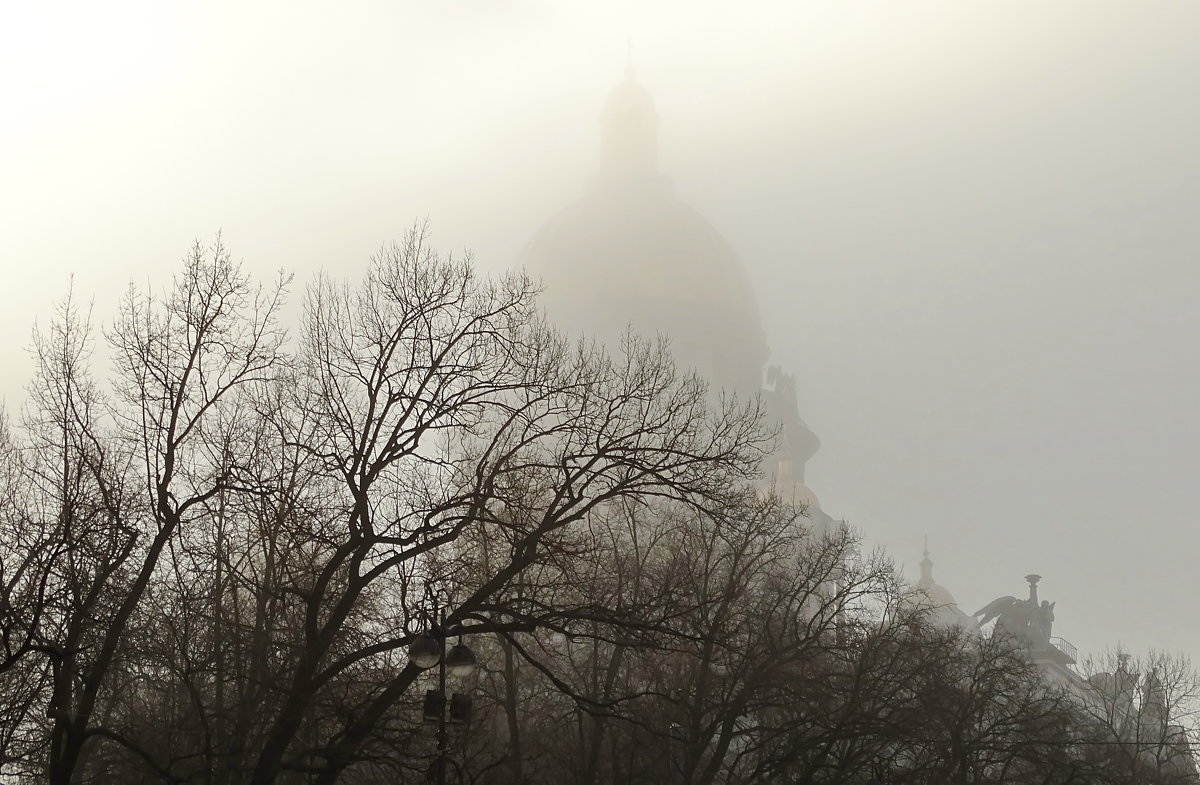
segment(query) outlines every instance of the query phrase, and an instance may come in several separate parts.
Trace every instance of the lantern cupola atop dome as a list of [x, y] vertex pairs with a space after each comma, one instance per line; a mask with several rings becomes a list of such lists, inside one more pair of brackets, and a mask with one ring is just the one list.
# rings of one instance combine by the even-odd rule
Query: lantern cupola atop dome
[[658, 116], [651, 98], [644, 88], [633, 80], [632, 73], [628, 73], [625, 80], [608, 96], [600, 117], [602, 144], [601, 170], [604, 175], [622, 177], [653, 174], [658, 172]]
[[921, 576], [915, 587], [914, 598], [919, 604], [928, 608], [931, 621], [940, 626], [956, 627], [973, 632], [977, 629], [973, 618], [966, 615], [958, 606], [955, 599], [949, 590], [936, 582], [933, 576], [933, 562], [930, 557], [927, 540], [920, 564]]
[[956, 601], [952, 594], [947, 589], [936, 582], [933, 577], [933, 565], [928, 548], [927, 540], [920, 565], [921, 577], [917, 583], [917, 587], [925, 593], [933, 604], [938, 607], [956, 605]]

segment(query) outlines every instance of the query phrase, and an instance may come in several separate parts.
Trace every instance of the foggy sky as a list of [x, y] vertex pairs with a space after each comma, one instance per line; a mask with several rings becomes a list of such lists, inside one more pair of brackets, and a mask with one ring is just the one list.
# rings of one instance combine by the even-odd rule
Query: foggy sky
[[163, 285], [194, 238], [209, 241], [219, 229], [235, 256], [264, 278], [280, 268], [359, 275], [374, 249], [426, 216], [440, 248], [471, 249], [485, 269], [504, 270], [543, 222], [580, 193], [596, 165], [599, 107], [623, 74], [629, 35], [637, 80], [653, 95], [661, 120], [662, 166], [681, 197], [707, 216], [739, 254], [756, 286], [773, 359], [798, 375], [802, 414], [824, 444], [808, 465], [808, 482], [829, 514], [852, 522], [915, 574], [927, 534], [937, 577], [970, 613], [998, 595], [1024, 593], [1024, 573], [1042, 573], [1041, 596], [1058, 602], [1055, 632], [1087, 651], [1114, 644], [1200, 651], [1195, 617], [1200, 376], [1195, 346], [1200, 326], [1200, 152], [1200, 4], [1141, 0], [705, 3], [472, 2], [443, 3], [8, 4], [0, 18], [0, 247], [0, 356], [9, 411], [21, 404], [31, 324], [63, 293], [70, 273], [105, 322], [129, 279]]

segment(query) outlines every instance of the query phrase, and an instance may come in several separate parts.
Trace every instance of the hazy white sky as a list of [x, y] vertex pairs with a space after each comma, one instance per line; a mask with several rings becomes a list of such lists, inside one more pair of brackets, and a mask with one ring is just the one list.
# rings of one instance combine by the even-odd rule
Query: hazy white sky
[[427, 215], [443, 248], [472, 248], [484, 267], [504, 269], [546, 217], [577, 195], [594, 167], [600, 102], [622, 74], [629, 35], [638, 79], [655, 97], [661, 119], [663, 165], [681, 196], [707, 215], [739, 252], [758, 289], [773, 356], [800, 376], [803, 414], [823, 441], [808, 478], [829, 513], [852, 521], [914, 570], [928, 533], [938, 576], [970, 613], [997, 595], [1023, 592], [1025, 572], [1041, 572], [1043, 597], [1058, 601], [1056, 632], [1088, 650], [1112, 643], [1200, 650], [1192, 606], [1198, 587], [1195, 482], [1200, 473], [1200, 379], [1195, 346], [1200, 329], [1200, 151], [1200, 3], [1144, 0], [676, 2], [468, 2], [7, 4], [0, 12], [0, 354], [9, 408], [21, 401], [30, 326], [62, 292], [71, 273], [105, 320], [129, 279], [164, 281], [193, 239], [222, 232], [233, 252], [255, 271], [333, 269], [356, 275], [376, 247]]

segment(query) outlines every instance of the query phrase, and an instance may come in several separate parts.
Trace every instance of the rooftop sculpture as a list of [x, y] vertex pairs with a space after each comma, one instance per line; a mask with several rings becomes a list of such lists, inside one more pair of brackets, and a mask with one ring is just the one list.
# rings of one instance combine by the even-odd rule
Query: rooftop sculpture
[[978, 627], [982, 627], [994, 619], [996, 623], [992, 635], [1007, 635], [1036, 650], [1051, 648], [1050, 642], [1055, 603], [1044, 601], [1038, 602], [1037, 585], [1041, 575], [1031, 574], [1024, 577], [1030, 585], [1029, 597], [1023, 601], [1011, 596], [1000, 597], [987, 604], [972, 616], [979, 618]]

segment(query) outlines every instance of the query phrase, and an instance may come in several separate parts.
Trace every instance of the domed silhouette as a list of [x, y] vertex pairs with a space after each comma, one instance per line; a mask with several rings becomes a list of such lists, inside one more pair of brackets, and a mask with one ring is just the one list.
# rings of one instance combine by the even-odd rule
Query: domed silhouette
[[927, 543], [920, 564], [921, 576], [915, 587], [915, 591], [909, 600], [929, 608], [931, 620], [936, 624], [947, 627], [957, 627], [974, 633], [977, 629], [974, 619], [960, 609], [954, 597], [948, 589], [936, 582], [933, 576], [933, 566]]
[[601, 167], [580, 199], [550, 220], [534, 237], [518, 259], [528, 272], [544, 281], [543, 302], [549, 319], [576, 336], [593, 336], [613, 346], [627, 328], [646, 336], [667, 335], [679, 367], [697, 371], [717, 391], [733, 392], [743, 399], [762, 394], [769, 419], [784, 426], [779, 449], [763, 465], [764, 478], [785, 501], [794, 502], [825, 529], [833, 523], [805, 483], [805, 463], [818, 449], [819, 441], [799, 415], [794, 378], [777, 366], [770, 367], [764, 387], [764, 370], [769, 353], [751, 280], [732, 249], [708, 220], [680, 199], [658, 167], [658, 116], [649, 94], [628, 75], [606, 99], [601, 114]]
[[551, 320], [574, 334], [590, 334], [611, 343], [628, 326], [645, 335], [667, 334], [680, 367], [694, 368], [714, 386], [747, 395], [759, 392], [768, 351], [751, 282], [735, 254], [709, 221], [678, 198], [657, 165], [657, 113], [647, 92], [628, 77], [607, 99], [601, 117], [602, 144], [601, 167], [582, 198], [549, 221], [524, 250], [519, 262], [546, 285], [542, 301]]

